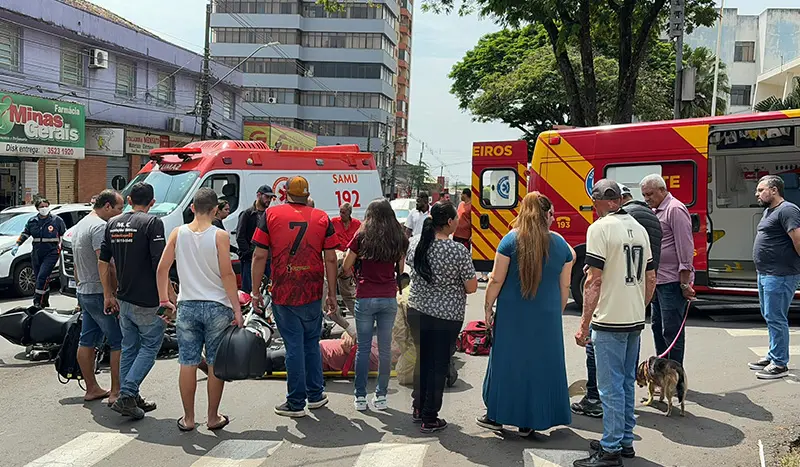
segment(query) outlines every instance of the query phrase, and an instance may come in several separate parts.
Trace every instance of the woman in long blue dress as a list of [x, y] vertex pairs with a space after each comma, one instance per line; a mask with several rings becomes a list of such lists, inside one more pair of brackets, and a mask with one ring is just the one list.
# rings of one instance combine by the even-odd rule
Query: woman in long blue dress
[[[534, 430], [543, 431], [555, 426], [571, 424], [571, 418], [563, 341], [562, 316], [568, 298], [571, 271], [575, 256], [573, 250], [560, 235], [549, 230], [554, 218], [551, 201], [536, 191], [523, 198], [519, 215], [512, 224], [513, 230], [503, 238], [498, 248], [485, 299], [486, 320], [493, 328], [493, 342], [483, 388], [483, 398], [487, 410], [485, 415], [476, 420], [479, 426], [498, 431], [505, 425], [518, 427], [520, 435], [528, 437]], [[492, 309], [497, 300], [496, 311], [493, 316]]]

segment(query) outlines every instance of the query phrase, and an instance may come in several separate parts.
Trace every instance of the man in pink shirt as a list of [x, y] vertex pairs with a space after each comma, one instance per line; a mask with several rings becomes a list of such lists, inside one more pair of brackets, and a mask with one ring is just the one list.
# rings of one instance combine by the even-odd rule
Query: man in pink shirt
[[[680, 330], [687, 307], [687, 301], [694, 298], [695, 292], [692, 286], [694, 278], [694, 269], [693, 265], [694, 247], [691, 218], [686, 206], [668, 192], [664, 179], [658, 174], [651, 174], [642, 179], [640, 185], [643, 197], [647, 203], [654, 211], [660, 222], [662, 231], [661, 255], [657, 276], [656, 294], [653, 299], [651, 318], [656, 351], [659, 356], [666, 351]], [[685, 348], [685, 329], [678, 339], [674, 347], [666, 357], [683, 364]]]
[[362, 224], [359, 220], [352, 217], [352, 205], [349, 203], [344, 203], [340, 208], [340, 216], [332, 218], [331, 222], [338, 237], [339, 241], [339, 246], [336, 252], [338, 265], [338, 290], [342, 297], [344, 304], [351, 314], [354, 312], [355, 298], [355, 284], [352, 275], [352, 271], [342, 271], [342, 264], [348, 245]]

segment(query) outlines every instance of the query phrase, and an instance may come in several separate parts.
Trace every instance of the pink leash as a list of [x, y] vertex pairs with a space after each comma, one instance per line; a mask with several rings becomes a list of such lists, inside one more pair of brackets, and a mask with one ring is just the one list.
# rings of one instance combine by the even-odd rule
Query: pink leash
[[670, 352], [674, 347], [678, 339], [685, 328], [686, 321], [688, 317], [688, 312], [690, 308], [691, 304], [691, 300], [687, 300], [687, 305], [684, 318], [681, 326], [675, 338], [671, 344], [666, 351], [656, 358], [663, 358], [670, 353]]

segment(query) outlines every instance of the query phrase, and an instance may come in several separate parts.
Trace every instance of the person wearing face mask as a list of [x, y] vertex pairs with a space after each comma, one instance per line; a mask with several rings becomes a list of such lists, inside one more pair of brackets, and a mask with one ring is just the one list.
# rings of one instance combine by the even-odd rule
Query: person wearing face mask
[[40, 198], [35, 204], [38, 214], [29, 219], [11, 252], [15, 256], [19, 248], [28, 238], [32, 238], [33, 245], [32, 252], [32, 264], [36, 281], [33, 302], [34, 306], [41, 308], [49, 307], [49, 278], [59, 257], [61, 239], [66, 230], [65, 223], [61, 218], [50, 213], [50, 202], [45, 198]]

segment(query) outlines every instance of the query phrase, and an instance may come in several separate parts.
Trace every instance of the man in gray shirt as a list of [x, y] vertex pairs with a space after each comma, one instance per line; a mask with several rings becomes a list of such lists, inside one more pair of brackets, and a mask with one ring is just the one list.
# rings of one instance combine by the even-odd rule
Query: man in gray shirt
[[788, 375], [789, 343], [788, 311], [800, 281], [800, 210], [798, 206], [784, 199], [784, 180], [777, 175], [768, 175], [761, 179], [757, 187], [756, 196], [760, 206], [767, 207], [758, 226], [754, 245], [753, 255], [758, 277], [758, 287], [761, 311], [767, 323], [769, 336], [769, 351], [767, 355], [756, 362], [748, 364], [751, 369], [760, 371], [755, 375], [760, 379], [777, 379]]
[[[84, 400], [89, 401], [109, 398], [109, 404], [113, 404], [119, 396], [120, 386], [119, 376], [122, 336], [117, 316], [105, 313], [103, 288], [98, 269], [98, 258], [105, 232], [107, 221], [122, 212], [124, 202], [120, 194], [113, 190], [105, 190], [96, 197], [94, 211], [85, 217], [75, 226], [72, 240], [75, 276], [78, 302], [82, 312], [82, 326], [78, 354], [78, 362], [87, 387]], [[100, 387], [95, 378], [95, 366], [96, 348], [103, 344], [104, 335], [108, 340], [111, 352], [111, 390], [108, 391]]]

